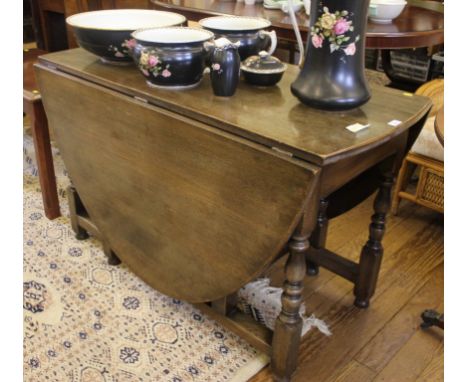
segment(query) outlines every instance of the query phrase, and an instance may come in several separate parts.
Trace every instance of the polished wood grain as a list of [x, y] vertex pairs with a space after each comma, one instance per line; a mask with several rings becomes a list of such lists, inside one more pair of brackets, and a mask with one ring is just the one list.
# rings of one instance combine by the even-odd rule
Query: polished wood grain
[[[180, 116], [136, 101], [129, 103], [105, 90], [70, 77], [59, 77], [43, 69], [38, 73], [42, 91], [46, 95], [45, 104], [65, 162], [86, 209], [104, 237], [110, 242], [115, 253], [149, 284], [156, 289], [171, 296], [193, 302], [212, 301], [234, 292], [260, 273], [277, 255], [291, 233], [302, 209], [311, 182], [317, 171], [314, 167], [289, 159], [284, 159], [272, 151], [214, 131]], [[76, 94], [88, 94], [79, 103], [75, 103]], [[104, 111], [110, 104], [115, 111], [110, 114]], [[128, 133], [128, 124], [131, 120], [132, 134]], [[74, 150], [77, 144], [86, 149]], [[259, 178], [258, 174], [269, 174]]]
[[[415, 5], [407, 5], [401, 15], [389, 24], [379, 24], [369, 21], [367, 26], [366, 41], [366, 47], [376, 49], [388, 49], [422, 47], [435, 45], [443, 43], [444, 29], [444, 19], [443, 14], [433, 10], [423, 8], [416, 1]], [[264, 9], [262, 2], [254, 5], [247, 5], [243, 2], [210, 0], [150, 0], [156, 8], [175, 11], [183, 14], [190, 20], [197, 21], [205, 17], [224, 14], [261, 17], [269, 20], [280, 38], [295, 41], [295, 36], [292, 28], [292, 24], [289, 15], [279, 10]], [[296, 15], [303, 41], [306, 41], [309, 25], [309, 18], [302, 9]]]
[[50, 137], [47, 118], [42, 103], [41, 95], [39, 91], [34, 73], [33, 66], [39, 56], [47, 52], [37, 49], [23, 49], [23, 112], [29, 116], [31, 124], [35, 156], [37, 161], [38, 173], [45, 215], [50, 219], [54, 219], [61, 215], [60, 210], [51, 147]]
[[[188, 116], [193, 119], [227, 131], [270, 147], [274, 147], [309, 162], [320, 165], [333, 163], [345, 157], [357, 155], [399, 136], [423, 117], [429, 109], [431, 104], [427, 98], [406, 94], [397, 90], [381, 87], [373, 87], [371, 100], [360, 108], [340, 113], [326, 112], [305, 106], [292, 96], [289, 87], [298, 74], [298, 68], [291, 65], [285, 73], [278, 86], [263, 88], [251, 86], [242, 81], [234, 96], [227, 99], [213, 96], [207, 75], [199, 87], [187, 91], [177, 92], [166, 90], [155, 90], [147, 86], [144, 77], [133, 67], [117, 67], [102, 64], [97, 57], [81, 49], [74, 49], [68, 51], [52, 53], [42, 59], [44, 64], [61, 69], [92, 82], [141, 98], [152, 104]], [[352, 123], [370, 124], [372, 126], [355, 135], [344, 128]], [[401, 121], [397, 128], [387, 125], [394, 119]], [[354, 164], [359, 165], [361, 157]]]

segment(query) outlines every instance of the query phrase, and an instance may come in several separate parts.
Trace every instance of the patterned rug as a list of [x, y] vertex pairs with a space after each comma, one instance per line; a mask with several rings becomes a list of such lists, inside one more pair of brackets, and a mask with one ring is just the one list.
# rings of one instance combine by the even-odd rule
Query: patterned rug
[[170, 382], [193, 381], [246, 381], [269, 362], [267, 357], [187, 303], [164, 296], [146, 285], [124, 266], [109, 266], [98, 242], [92, 238], [84, 241], [76, 240], [70, 227], [64, 191], [68, 183], [65, 169], [56, 149], [54, 155], [63, 217], [50, 222], [44, 214], [30, 137], [25, 134], [24, 171], [24, 295], [23, 299], [24, 323], [24, 382], [148, 382], [159, 381]]

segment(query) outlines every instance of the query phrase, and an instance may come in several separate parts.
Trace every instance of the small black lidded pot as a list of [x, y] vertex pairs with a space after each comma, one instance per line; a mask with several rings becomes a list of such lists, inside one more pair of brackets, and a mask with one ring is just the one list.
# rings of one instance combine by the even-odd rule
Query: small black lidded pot
[[210, 74], [211, 84], [214, 94], [218, 96], [229, 97], [235, 94], [238, 85], [240, 74], [240, 57], [238, 51], [239, 43], [233, 43], [225, 38], [220, 38], [215, 41], [213, 50], [211, 55], [210, 66]]
[[244, 77], [247, 82], [253, 85], [262, 86], [272, 86], [279, 82], [287, 68], [286, 64], [282, 62], [277, 58], [270, 55], [265, 51], [261, 51], [258, 55], [252, 56], [243, 61], [241, 65], [241, 69]]

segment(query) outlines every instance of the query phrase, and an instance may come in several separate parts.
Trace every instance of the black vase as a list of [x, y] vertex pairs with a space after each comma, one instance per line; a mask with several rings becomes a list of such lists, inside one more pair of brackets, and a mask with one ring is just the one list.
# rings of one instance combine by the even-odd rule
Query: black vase
[[304, 64], [297, 79], [291, 84], [291, 92], [305, 104], [317, 108], [327, 110], [344, 110], [358, 107], [370, 99], [370, 93], [364, 72], [365, 62], [365, 38], [367, 22], [367, 14], [370, 0], [311, 0], [310, 23]]
[[237, 46], [233, 44], [229, 44], [221, 47], [215, 47], [212, 53], [210, 63], [210, 76], [212, 88], [215, 95], [227, 97], [234, 95], [235, 92], [238, 85], [240, 74], [240, 58]]

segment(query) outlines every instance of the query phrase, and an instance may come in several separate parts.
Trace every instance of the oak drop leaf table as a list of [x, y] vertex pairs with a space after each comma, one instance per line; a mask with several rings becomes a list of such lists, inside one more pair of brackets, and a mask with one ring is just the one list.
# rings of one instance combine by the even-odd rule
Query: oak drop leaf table
[[[104, 65], [94, 56], [79, 48], [42, 56], [36, 70], [46, 112], [68, 171], [76, 189], [71, 198], [72, 224], [79, 237], [84, 238], [87, 232], [98, 232], [114, 262], [120, 258], [143, 280], [162, 293], [193, 303], [272, 357], [272, 371], [277, 381], [289, 381], [296, 366], [302, 323], [299, 313], [305, 273], [317, 274], [320, 265], [355, 283], [356, 306], [367, 307], [375, 289], [383, 251], [381, 244], [394, 174], [420, 131], [431, 107], [431, 101], [426, 97], [406, 95], [399, 91], [382, 87], [373, 88], [370, 102], [358, 109], [341, 113], [322, 112], [303, 105], [290, 94], [289, 86], [298, 73], [298, 68], [290, 66], [278, 86], [267, 88], [252, 87], [242, 81], [234, 97], [222, 98], [213, 96], [208, 77], [194, 90], [174, 91], [149, 88], [136, 68]], [[273, 333], [231, 308], [230, 303], [237, 290], [263, 273], [276, 259], [287, 253], [282, 310]], [[368, 243], [364, 245], [359, 264], [325, 249], [327, 219], [346, 211], [377, 190]], [[344, 128], [353, 123], [371, 124], [356, 135]], [[393, 120], [402, 121], [395, 128], [387, 123]]]

